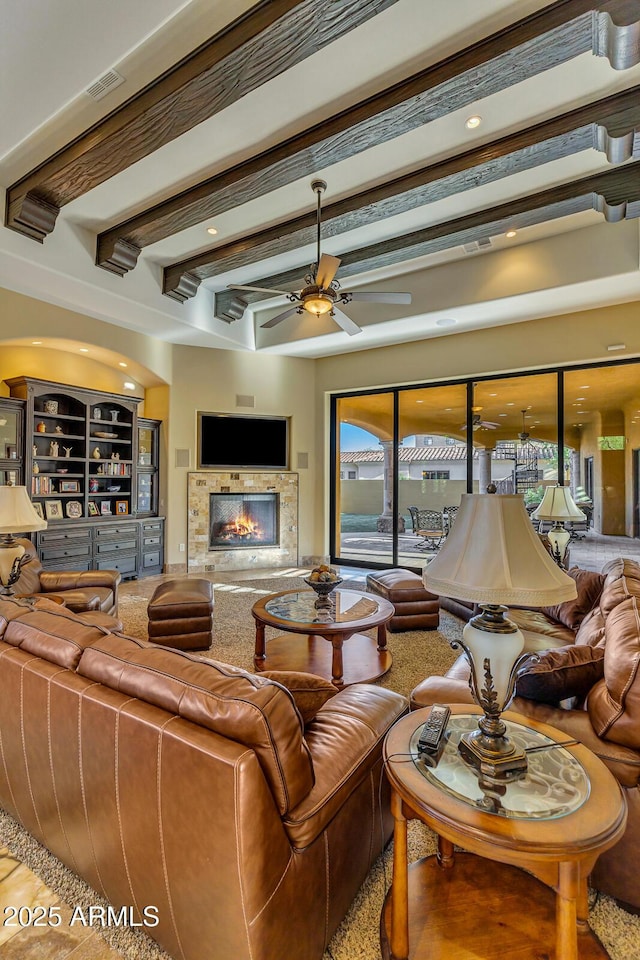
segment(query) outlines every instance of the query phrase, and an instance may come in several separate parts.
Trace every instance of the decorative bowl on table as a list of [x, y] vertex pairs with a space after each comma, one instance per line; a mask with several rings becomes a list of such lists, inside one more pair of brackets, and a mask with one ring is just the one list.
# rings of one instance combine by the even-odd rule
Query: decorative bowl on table
[[317, 608], [328, 608], [331, 604], [330, 593], [342, 582], [342, 578], [332, 570], [326, 567], [321, 567], [311, 571], [310, 577], [305, 577], [304, 580], [317, 594], [317, 598], [314, 605]]

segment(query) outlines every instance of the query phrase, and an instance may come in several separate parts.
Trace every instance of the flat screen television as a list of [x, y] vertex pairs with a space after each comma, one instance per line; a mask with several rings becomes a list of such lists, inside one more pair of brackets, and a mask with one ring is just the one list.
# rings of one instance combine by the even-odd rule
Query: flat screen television
[[198, 412], [198, 468], [216, 468], [289, 470], [289, 417], [252, 416], [218, 413]]

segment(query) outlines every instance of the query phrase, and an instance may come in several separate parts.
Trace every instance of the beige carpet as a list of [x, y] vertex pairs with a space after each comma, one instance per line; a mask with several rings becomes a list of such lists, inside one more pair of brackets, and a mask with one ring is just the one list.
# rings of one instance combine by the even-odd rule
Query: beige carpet
[[[254, 623], [250, 614], [251, 605], [262, 595], [304, 585], [301, 581], [272, 578], [215, 586], [215, 627], [213, 644], [207, 655], [253, 670]], [[426, 675], [444, 673], [456, 656], [448, 641], [460, 637], [462, 623], [443, 611], [439, 631], [415, 631], [389, 635], [389, 646], [394, 657], [391, 671], [379, 682], [384, 686], [406, 694]], [[380, 960], [379, 941], [379, 921], [385, 891], [390, 881], [392, 852], [390, 847], [374, 866], [354, 903], [330, 944], [324, 960]], [[9, 816], [0, 811], [0, 842], [23, 861], [68, 904], [87, 907], [100, 901], [94, 892], [41, 846]], [[640, 955], [640, 918], [621, 910], [609, 897], [599, 897], [592, 910], [591, 924], [614, 960], [636, 960]], [[137, 930], [112, 928], [105, 933], [105, 940], [127, 960], [168, 960], [167, 955], [151, 940]], [[146, 598], [124, 597], [119, 609], [127, 632], [133, 636], [146, 637]], [[434, 836], [422, 825], [414, 821], [410, 825], [410, 858], [414, 859], [435, 852]]]

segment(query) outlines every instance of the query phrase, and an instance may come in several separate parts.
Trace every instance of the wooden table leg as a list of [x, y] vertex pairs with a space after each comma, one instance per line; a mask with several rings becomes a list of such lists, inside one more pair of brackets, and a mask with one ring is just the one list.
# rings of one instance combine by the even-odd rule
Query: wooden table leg
[[437, 859], [440, 866], [445, 869], [451, 869], [454, 864], [454, 844], [449, 840], [441, 836], [438, 836], [438, 842]]
[[578, 934], [584, 934], [590, 931], [588, 920], [589, 912], [588, 889], [588, 872], [583, 868], [581, 871], [577, 898], [576, 902], [577, 912], [577, 930]]
[[576, 902], [580, 888], [580, 867], [576, 861], [561, 861], [558, 866], [558, 873], [559, 881], [556, 896], [556, 960], [578, 960], [577, 933], [577, 911]]
[[380, 624], [377, 629], [377, 648], [379, 652], [384, 652], [387, 648], [387, 632], [385, 624]]
[[265, 649], [265, 625], [262, 623], [256, 620], [256, 634], [254, 660], [256, 662], [266, 660]]
[[331, 641], [333, 650], [332, 655], [332, 682], [335, 686], [343, 688], [343, 675], [344, 671], [343, 662], [343, 644], [345, 637], [338, 635], [333, 635]]
[[407, 821], [404, 815], [402, 800], [392, 788], [391, 797], [391, 811], [394, 818], [394, 837], [393, 870], [391, 897], [391, 932], [390, 939], [391, 957], [395, 960], [408, 960], [409, 946], [408, 917], [408, 875], [407, 852]]

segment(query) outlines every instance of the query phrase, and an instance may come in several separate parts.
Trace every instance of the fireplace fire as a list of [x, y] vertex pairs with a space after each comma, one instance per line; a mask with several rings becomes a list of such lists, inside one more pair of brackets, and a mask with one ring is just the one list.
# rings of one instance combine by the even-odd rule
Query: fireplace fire
[[210, 493], [210, 549], [223, 549], [278, 545], [278, 493], [262, 493], [250, 494], [249, 493]]

